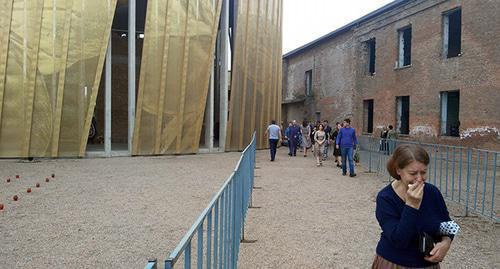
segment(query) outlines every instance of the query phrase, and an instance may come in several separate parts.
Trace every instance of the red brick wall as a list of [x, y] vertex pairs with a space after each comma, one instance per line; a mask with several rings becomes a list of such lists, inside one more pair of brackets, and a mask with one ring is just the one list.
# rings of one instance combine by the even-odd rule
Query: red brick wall
[[[321, 112], [323, 118], [333, 121], [352, 116], [354, 126], [360, 133], [363, 127], [363, 100], [374, 99], [374, 135], [379, 136], [378, 127], [391, 124], [396, 126], [396, 96], [410, 95], [410, 138], [415, 139], [456, 144], [466, 143], [476, 145], [467, 137], [471, 134], [478, 143], [489, 141], [499, 146], [500, 114], [500, 34], [500, 4], [496, 1], [481, 0], [467, 1], [427, 0], [429, 1], [412, 1], [361, 24], [351, 31], [342, 34], [321, 45], [312, 48], [288, 59], [287, 81], [288, 87], [283, 90], [289, 92], [300, 91], [304, 84], [304, 69], [314, 63], [313, 76], [314, 99], [305, 105]], [[462, 10], [462, 56], [447, 59], [443, 56], [442, 35], [442, 13], [460, 6]], [[460, 106], [459, 111], [461, 139], [440, 136], [440, 91], [460, 90]], [[412, 60], [411, 67], [398, 69], [394, 67], [398, 54], [398, 29], [408, 25], [412, 25]], [[363, 42], [376, 37], [376, 74], [372, 76], [367, 75], [367, 53]], [[491, 138], [485, 138], [478, 135], [484, 135]]]

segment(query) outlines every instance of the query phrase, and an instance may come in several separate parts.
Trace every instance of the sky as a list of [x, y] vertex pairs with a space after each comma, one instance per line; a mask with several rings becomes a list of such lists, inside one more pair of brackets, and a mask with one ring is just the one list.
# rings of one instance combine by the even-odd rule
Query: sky
[[351, 22], [393, 1], [391, 0], [283, 0], [283, 54], [312, 41]]

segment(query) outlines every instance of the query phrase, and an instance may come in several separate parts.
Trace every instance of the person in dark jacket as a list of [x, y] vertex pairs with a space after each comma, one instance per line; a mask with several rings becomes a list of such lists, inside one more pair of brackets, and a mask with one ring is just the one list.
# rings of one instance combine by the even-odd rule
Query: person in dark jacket
[[289, 130], [289, 135], [290, 151], [289, 156], [296, 156], [297, 147], [298, 145], [298, 141], [300, 134], [300, 128], [297, 124], [296, 120], [292, 120], [292, 125]]
[[[421, 146], [404, 144], [397, 147], [386, 165], [389, 173], [395, 180], [385, 187], [378, 193], [376, 201], [376, 217], [382, 230], [380, 239], [376, 248], [376, 256], [372, 265], [372, 269], [393, 268], [416, 268], [435, 269], [440, 268], [439, 264], [447, 254], [453, 238], [458, 232], [460, 228], [455, 222], [451, 220], [443, 197], [439, 189], [431, 184], [425, 183], [426, 179], [427, 166], [429, 162], [429, 155]], [[419, 244], [424, 233], [432, 237], [429, 241], [436, 241], [427, 254], [421, 247], [425, 244]]]

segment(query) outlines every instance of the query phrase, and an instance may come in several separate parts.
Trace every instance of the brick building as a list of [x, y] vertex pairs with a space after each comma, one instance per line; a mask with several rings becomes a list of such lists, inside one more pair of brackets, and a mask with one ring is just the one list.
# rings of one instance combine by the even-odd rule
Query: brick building
[[500, 135], [500, 34], [500, 1], [477, 0], [473, 1], [457, 0], [397, 0], [345, 26], [288, 53], [283, 56], [283, 102], [282, 109], [283, 121], [309, 119], [307, 120], [326, 119], [334, 122], [350, 116], [353, 120], [353, 125], [359, 133], [379, 135], [381, 126], [394, 125], [402, 137], [455, 144], [464, 142], [460, 138], [475, 137], [466, 141], [492, 141], [497, 146]]

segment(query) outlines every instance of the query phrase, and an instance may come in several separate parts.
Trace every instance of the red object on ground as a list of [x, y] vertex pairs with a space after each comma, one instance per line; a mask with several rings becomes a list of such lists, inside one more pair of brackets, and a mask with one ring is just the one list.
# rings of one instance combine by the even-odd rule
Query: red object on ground
[[18, 201], [18, 196], [16, 195], [14, 195], [13, 198], [14, 201]]
[[27, 191], [27, 193], [31, 193], [32, 189], [31, 191], [31, 188], [28, 188]]
[[55, 174], [53, 172], [51, 175], [52, 178], [55, 178]]
[[4, 204], [1, 204], [0, 202], [0, 210], [3, 210], [4, 208]]
[[49, 178], [45, 178], [47, 179], [44, 181], [49, 182]]
[[8, 183], [10, 183], [11, 179], [9, 178], [5, 181]]
[[21, 177], [18, 175], [16, 175], [16, 179], [19, 179]]
[[36, 188], [39, 188], [40, 186], [40, 184], [38, 183], [36, 183]]

